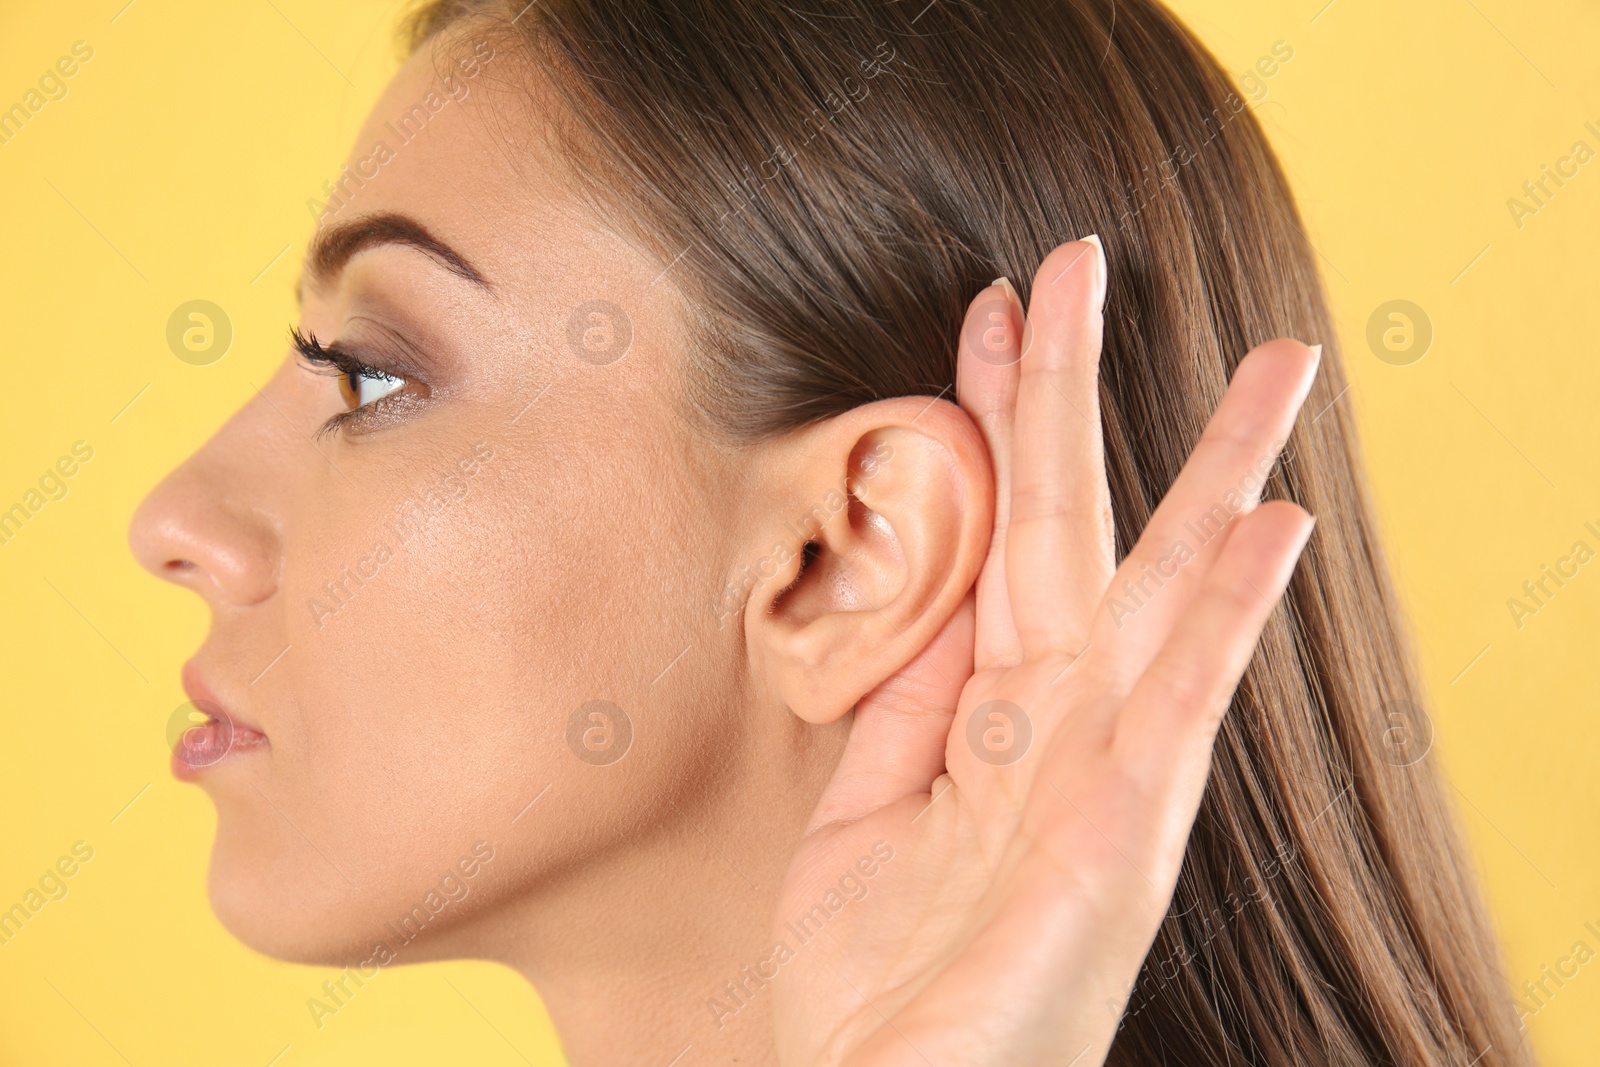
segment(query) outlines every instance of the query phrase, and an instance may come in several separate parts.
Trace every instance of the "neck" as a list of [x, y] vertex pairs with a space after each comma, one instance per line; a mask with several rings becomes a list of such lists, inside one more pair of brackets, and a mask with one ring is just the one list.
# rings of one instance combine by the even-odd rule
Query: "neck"
[[663, 803], [658, 825], [553, 883], [546, 883], [498, 914], [490, 929], [481, 931], [481, 955], [501, 960], [521, 972], [540, 993], [573, 1067], [661, 1067], [691, 1063], [776, 1064], [770, 986], [756, 965], [771, 953], [773, 918], [781, 882], [823, 785], [836, 764], [849, 724], [828, 731], [821, 758], [801, 760], [790, 774], [773, 774], [769, 765], [716, 795]]

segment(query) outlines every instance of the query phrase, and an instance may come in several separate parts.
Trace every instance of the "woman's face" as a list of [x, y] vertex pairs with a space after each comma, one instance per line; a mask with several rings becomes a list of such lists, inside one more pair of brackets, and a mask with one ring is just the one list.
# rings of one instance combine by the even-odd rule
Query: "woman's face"
[[392, 376], [313, 373], [292, 355], [211, 440], [149, 495], [134, 521], [130, 540], [145, 567], [203, 596], [212, 611], [212, 632], [184, 674], [192, 700], [233, 724], [231, 749], [216, 763], [220, 727], [176, 769], [204, 787], [219, 812], [209, 886], [214, 908], [237, 937], [271, 955], [317, 961], [363, 959], [409, 915], [428, 927], [427, 956], [499, 902], [645, 839], [661, 811], [690, 809], [711, 787], [710, 765], [748, 760], [759, 746], [739, 671], [740, 627], [720, 624], [719, 596], [740, 558], [754, 511], [731, 452], [713, 445], [678, 416], [685, 319], [659, 267], [598, 223], [568, 191], [561, 159], [496, 81], [513, 80], [512, 56], [464, 36], [436, 52], [425, 47], [395, 77], [358, 136], [338, 199], [330, 202], [304, 269], [299, 331]]

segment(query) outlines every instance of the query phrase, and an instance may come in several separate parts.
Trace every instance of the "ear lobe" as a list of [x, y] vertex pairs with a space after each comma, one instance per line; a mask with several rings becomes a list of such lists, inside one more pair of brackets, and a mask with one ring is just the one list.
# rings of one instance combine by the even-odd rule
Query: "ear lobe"
[[779, 447], [775, 482], [783, 487], [769, 506], [781, 541], [765, 558], [783, 557], [754, 591], [745, 613], [746, 636], [755, 672], [770, 695], [802, 718], [813, 723], [832, 722], [909, 661], [941, 630], [974, 582], [987, 550], [992, 529], [993, 483], [989, 457], [977, 429], [965, 413], [948, 402], [909, 397], [876, 402], [804, 430]]

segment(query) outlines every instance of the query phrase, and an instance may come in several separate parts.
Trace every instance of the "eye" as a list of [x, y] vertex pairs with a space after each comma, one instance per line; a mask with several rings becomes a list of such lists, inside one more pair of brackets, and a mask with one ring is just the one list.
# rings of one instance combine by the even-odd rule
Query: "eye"
[[404, 388], [408, 379], [369, 367], [343, 370], [338, 380], [342, 398], [351, 410], [360, 409]]
[[345, 410], [331, 417], [318, 433], [318, 438], [343, 426], [353, 433], [371, 428], [368, 424], [400, 416], [400, 410], [426, 397], [430, 391], [423, 383], [407, 375], [373, 366], [336, 344], [326, 346], [291, 326], [292, 342], [304, 365], [314, 373], [335, 378]]

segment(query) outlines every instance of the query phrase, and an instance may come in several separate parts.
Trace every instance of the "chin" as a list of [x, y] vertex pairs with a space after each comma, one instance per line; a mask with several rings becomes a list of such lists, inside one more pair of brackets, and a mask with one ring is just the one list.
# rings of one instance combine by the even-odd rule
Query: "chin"
[[401, 872], [372, 885], [356, 885], [317, 852], [277, 840], [282, 849], [270, 848], [254, 835], [226, 833], [222, 824], [213, 848], [208, 877], [208, 897], [214, 913], [231, 935], [251, 949], [280, 961], [322, 966], [366, 967], [452, 958], [452, 949], [486, 903], [486, 871], [494, 858], [493, 849], [482, 842], [465, 852], [440, 878], [420, 884]]
[[325, 873], [299, 867], [290, 857], [265, 855], [219, 831], [209, 866], [207, 888], [211, 909], [227, 931], [247, 947], [271, 958], [301, 964], [343, 966], [365, 957], [372, 947], [362, 933], [364, 915], [359, 894], [329, 867]]

